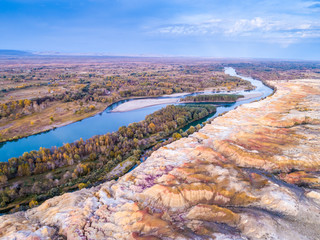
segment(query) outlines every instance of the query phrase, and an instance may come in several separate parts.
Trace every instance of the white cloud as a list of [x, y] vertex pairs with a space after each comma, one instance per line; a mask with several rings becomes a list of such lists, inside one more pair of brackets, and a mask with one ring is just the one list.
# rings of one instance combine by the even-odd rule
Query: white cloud
[[192, 15], [190, 16], [182, 16], [173, 20], [167, 24], [156, 27], [153, 33], [178, 36], [181, 35], [200, 36], [218, 35], [227, 38], [248, 38], [259, 41], [272, 42], [277, 42], [284, 45], [292, 44], [303, 39], [314, 38], [320, 38], [320, 21], [312, 21], [301, 18], [294, 18], [289, 16], [285, 16], [280, 19], [271, 19], [259, 17], [238, 19], [224, 19], [216, 18], [211, 15]]
[[266, 27], [266, 23], [262, 18], [258, 17], [257, 17], [250, 20], [251, 19], [242, 19], [238, 20], [233, 23], [231, 23], [231, 27], [225, 31], [228, 34], [237, 33], [241, 33], [256, 30], [263, 29]]

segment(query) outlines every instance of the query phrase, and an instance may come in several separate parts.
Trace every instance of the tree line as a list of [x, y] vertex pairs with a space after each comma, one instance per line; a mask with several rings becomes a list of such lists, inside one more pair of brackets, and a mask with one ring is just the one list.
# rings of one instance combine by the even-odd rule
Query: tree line
[[229, 94], [215, 94], [213, 95], [204, 95], [188, 96], [180, 100], [182, 102], [234, 102], [238, 100], [240, 98], [244, 97], [243, 95]]

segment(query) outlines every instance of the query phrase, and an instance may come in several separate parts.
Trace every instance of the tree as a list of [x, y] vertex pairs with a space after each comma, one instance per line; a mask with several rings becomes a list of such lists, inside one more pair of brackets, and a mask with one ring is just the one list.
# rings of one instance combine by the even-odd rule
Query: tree
[[24, 106], [28, 107], [29, 106], [31, 105], [31, 101], [29, 99], [25, 99], [24, 102]]
[[156, 127], [154, 123], [152, 122], [148, 125], [148, 129], [150, 133], [154, 133], [156, 131]]
[[6, 175], [0, 175], [0, 184], [6, 184], [8, 179]]
[[187, 131], [188, 136], [189, 135], [195, 132], [196, 130], [197, 129], [193, 126], [191, 126]]
[[171, 136], [175, 139], [173, 140], [178, 140], [183, 137], [178, 133], [175, 133]]
[[37, 206], [38, 204], [39, 203], [35, 200], [31, 200], [29, 203], [29, 207], [31, 208]]
[[79, 184], [78, 185], [79, 190], [80, 190], [87, 187], [89, 185], [85, 183], [81, 183]]
[[178, 126], [182, 126], [186, 123], [185, 122], [184, 118], [181, 118], [181, 117], [177, 119], [177, 122]]
[[80, 160], [80, 156], [77, 154], [75, 154], [74, 157], [75, 160], [78, 161]]

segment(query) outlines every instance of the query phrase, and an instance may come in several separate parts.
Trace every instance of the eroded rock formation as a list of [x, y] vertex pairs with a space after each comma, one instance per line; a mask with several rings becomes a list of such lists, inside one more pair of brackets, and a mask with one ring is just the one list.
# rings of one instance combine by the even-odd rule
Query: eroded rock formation
[[264, 100], [244, 105], [217, 118], [196, 133], [159, 149], [137, 168], [116, 181], [107, 182], [91, 189], [85, 189], [50, 199], [38, 207], [27, 211], [0, 217], [0, 236], [4, 239], [57, 239], [65, 237], [69, 239], [228, 239], [319, 239], [320, 233], [320, 157], [320, 83], [315, 80], [299, 80], [287, 82], [272, 82], [278, 89], [274, 95]]

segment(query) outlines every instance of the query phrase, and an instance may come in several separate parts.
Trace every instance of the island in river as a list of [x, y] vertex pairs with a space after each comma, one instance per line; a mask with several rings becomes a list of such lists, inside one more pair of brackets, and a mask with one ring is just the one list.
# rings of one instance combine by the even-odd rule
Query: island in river
[[215, 94], [213, 95], [204, 95], [188, 96], [184, 98], [183, 97], [180, 101], [184, 103], [218, 103], [222, 102], [231, 103], [235, 102], [240, 99], [245, 97], [243, 95], [231, 94]]
[[[254, 98], [258, 98], [264, 94], [260, 92], [251, 93], [253, 92], [243, 92], [235, 99], [228, 100], [224, 100], [218, 97], [213, 96], [222, 96], [226, 95], [227, 96], [233, 94], [221, 94], [213, 92], [210, 92], [210, 95], [204, 95], [207, 96], [212, 96], [210, 101], [203, 101], [197, 100], [197, 96], [203, 96], [204, 93], [209, 94], [205, 92], [199, 92], [194, 94], [186, 93], [181, 94], [165, 95], [160, 98], [156, 98], [140, 99], [132, 101], [129, 101], [119, 105], [110, 111], [113, 112], [126, 112], [148, 107], [153, 106], [164, 104], [190, 103], [194, 103], [195, 102], [199, 103], [203, 102], [222, 103], [220, 102], [228, 103], [232, 103], [232, 102], [248, 100]], [[200, 94], [196, 96], [187, 96], [189, 95], [193, 95]]]

